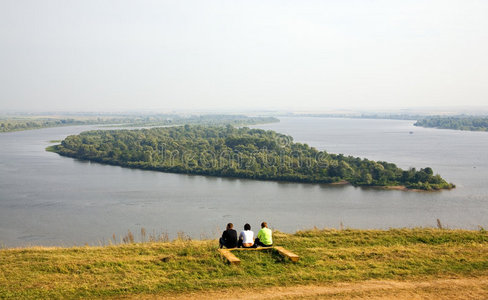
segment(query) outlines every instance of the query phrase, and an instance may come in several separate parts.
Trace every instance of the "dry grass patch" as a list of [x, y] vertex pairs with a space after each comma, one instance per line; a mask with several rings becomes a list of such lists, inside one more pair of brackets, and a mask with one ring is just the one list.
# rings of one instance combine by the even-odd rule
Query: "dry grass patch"
[[216, 241], [183, 241], [142, 243], [101, 247], [47, 248], [0, 249], [0, 298], [87, 298], [153, 295], [175, 296], [192, 292], [224, 291], [230, 288], [254, 288], [326, 285], [347, 282], [351, 283], [375, 280], [410, 281], [414, 280], [429, 281], [440, 278], [465, 278], [488, 276], [488, 236], [485, 231], [472, 231], [429, 229], [363, 230], [320, 230], [316, 229], [293, 234], [275, 233], [275, 242], [301, 256], [299, 263], [292, 263], [277, 254], [258, 251], [240, 251], [235, 253], [241, 260], [241, 267], [228, 266], [218, 254]]

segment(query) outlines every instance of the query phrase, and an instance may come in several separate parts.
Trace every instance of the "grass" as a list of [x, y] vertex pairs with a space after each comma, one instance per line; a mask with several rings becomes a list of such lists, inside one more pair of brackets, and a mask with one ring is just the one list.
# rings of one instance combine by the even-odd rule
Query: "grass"
[[275, 244], [283, 246], [300, 256], [300, 261], [295, 264], [272, 252], [265, 251], [233, 252], [242, 260], [239, 267], [227, 265], [218, 254], [216, 241], [200, 241], [178, 240], [167, 242], [134, 243], [101, 247], [50, 248], [38, 247], [0, 250], [0, 298], [78, 298], [117, 297], [132, 295], [173, 295], [186, 292], [215, 290], [233, 288], [305, 285], [362, 281], [370, 279], [423, 280], [438, 278], [488, 276], [488, 233], [484, 230], [475, 231], [430, 229], [417, 229], [365, 230], [311, 230], [288, 234], [274, 232]]
[[49, 152], [53, 152], [56, 153], [57, 149], [57, 145], [52, 145], [45, 148], [45, 150]]

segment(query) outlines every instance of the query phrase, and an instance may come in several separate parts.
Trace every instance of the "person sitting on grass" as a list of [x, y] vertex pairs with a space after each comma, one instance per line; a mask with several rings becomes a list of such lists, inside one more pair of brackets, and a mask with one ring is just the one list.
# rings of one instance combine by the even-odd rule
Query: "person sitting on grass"
[[251, 232], [251, 227], [250, 225], [246, 223], [244, 226], [244, 231], [241, 231], [239, 235], [238, 246], [238, 248], [252, 248], [252, 247], [254, 244], [254, 234], [252, 230]]
[[223, 232], [222, 236], [219, 240], [219, 244], [220, 248], [226, 247], [227, 248], [236, 248], [237, 244], [237, 233], [233, 228], [233, 224], [228, 222], [226, 230]]
[[259, 246], [264, 247], [269, 247], [273, 246], [272, 236], [272, 232], [268, 227], [267, 223], [262, 221], [261, 225], [261, 229], [258, 233], [257, 237], [255, 240], [255, 247]]

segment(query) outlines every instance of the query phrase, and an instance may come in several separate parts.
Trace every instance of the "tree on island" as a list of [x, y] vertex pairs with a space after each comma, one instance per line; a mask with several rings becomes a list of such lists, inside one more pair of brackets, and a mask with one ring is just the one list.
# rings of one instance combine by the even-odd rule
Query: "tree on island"
[[51, 150], [65, 156], [126, 167], [148, 169], [166, 172], [283, 181], [317, 183], [327, 183], [348, 182], [356, 186], [404, 186], [411, 189], [434, 190], [454, 188], [453, 184], [448, 183], [430, 168], [403, 170], [391, 163], [328, 153], [301, 143], [294, 143], [292, 137], [275, 132], [244, 127], [238, 128], [229, 125], [225, 126], [184, 125], [172, 127], [132, 130], [104, 130], [84, 132], [78, 135], [68, 136], [60, 145], [54, 146]]

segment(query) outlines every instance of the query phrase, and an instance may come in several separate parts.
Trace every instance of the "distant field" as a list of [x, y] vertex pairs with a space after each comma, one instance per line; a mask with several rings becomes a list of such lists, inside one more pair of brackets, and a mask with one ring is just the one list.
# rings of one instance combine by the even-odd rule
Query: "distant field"
[[461, 295], [482, 298], [488, 295], [486, 284], [488, 280], [488, 234], [483, 230], [476, 231], [429, 229], [393, 229], [389, 230], [311, 230], [298, 232], [294, 234], [275, 233], [275, 244], [282, 246], [301, 256], [301, 260], [296, 264], [283, 259], [277, 254], [258, 251], [236, 253], [242, 261], [239, 267], [227, 265], [218, 254], [216, 241], [191, 241], [184, 238], [170, 242], [149, 242], [100, 247], [0, 249], [0, 298], [77, 298], [118, 297], [150, 298], [155, 296], [174, 297], [193, 297], [201, 295], [207, 298], [237, 296], [239, 291], [251, 293], [253, 297], [293, 296], [305, 298], [310, 297], [364, 297], [370, 295], [390, 297], [397, 294], [406, 296], [427, 295]]

